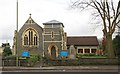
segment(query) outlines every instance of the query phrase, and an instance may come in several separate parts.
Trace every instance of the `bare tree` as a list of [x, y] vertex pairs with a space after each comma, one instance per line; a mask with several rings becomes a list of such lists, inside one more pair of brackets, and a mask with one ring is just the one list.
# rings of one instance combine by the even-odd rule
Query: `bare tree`
[[116, 2], [112, 2], [117, 0], [115, 0], [76, 0], [78, 1], [74, 1], [72, 4], [72, 7], [76, 8], [80, 8], [82, 10], [89, 9], [93, 8], [92, 9], [96, 11], [92, 14], [96, 16], [94, 17], [98, 17], [102, 20], [103, 28], [103, 33], [106, 39], [106, 50], [107, 50], [106, 52], [109, 58], [114, 58], [115, 56], [112, 44], [112, 36], [115, 30], [116, 26], [120, 23], [120, 19], [117, 18], [120, 16], [120, 10], [119, 12], [120, 6], [120, 0], [118, 0], [117, 4], [114, 3]]
[[120, 26], [116, 25], [118, 26], [119, 29], [120, 27]]

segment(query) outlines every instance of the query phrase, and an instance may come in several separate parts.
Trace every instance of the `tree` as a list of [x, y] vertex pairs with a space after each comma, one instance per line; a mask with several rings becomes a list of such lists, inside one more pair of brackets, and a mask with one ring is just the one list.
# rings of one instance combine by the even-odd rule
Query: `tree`
[[96, 18], [100, 18], [98, 19], [102, 20], [103, 27], [103, 31], [102, 29], [105, 38], [106, 40], [106, 46], [105, 50], [107, 50], [106, 52], [109, 58], [114, 58], [115, 56], [112, 43], [112, 36], [114, 32], [116, 27], [120, 22], [120, 20], [118, 18], [120, 15], [119, 8], [120, 10], [120, 1], [117, 2], [117, 4], [114, 4], [113, 0], [78, 0], [72, 3], [72, 5], [73, 8], [80, 8], [82, 10], [88, 9], [92, 9], [96, 11], [93, 11], [92, 15], [96, 16], [94, 17]]
[[10, 56], [12, 53], [10, 48], [9, 47], [5, 47], [5, 49], [3, 51], [3, 56]]
[[120, 56], [120, 36], [118, 34], [113, 40], [113, 47], [115, 51], [115, 55], [118, 56]]

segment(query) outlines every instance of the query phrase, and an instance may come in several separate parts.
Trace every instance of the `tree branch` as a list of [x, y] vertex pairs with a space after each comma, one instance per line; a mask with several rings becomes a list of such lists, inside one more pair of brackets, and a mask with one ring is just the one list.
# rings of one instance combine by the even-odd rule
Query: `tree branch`
[[119, 22], [115, 23], [118, 25], [120, 22], [120, 20], [117, 21]]
[[101, 12], [99, 8], [95, 2], [93, 1], [94, 4], [101, 17], [103, 19], [102, 13]]
[[109, 28], [109, 33], [111, 33], [111, 25], [110, 16], [111, 18], [110, 14], [109, 5], [107, 0], [106, 0], [107, 12], [106, 16], [109, 24], [108, 30]]
[[113, 17], [115, 18], [115, 13], [116, 13], [114, 8], [113, 1], [114, 0], [111, 0], [111, 4], [113, 13]]
[[120, 26], [116, 25], [118, 26], [119, 29], [120, 27]]
[[115, 26], [118, 24], [115, 25], [116, 21], [118, 17], [119, 15], [120, 17], [120, 11], [115, 17], [112, 23], [112, 29], [116, 27]]

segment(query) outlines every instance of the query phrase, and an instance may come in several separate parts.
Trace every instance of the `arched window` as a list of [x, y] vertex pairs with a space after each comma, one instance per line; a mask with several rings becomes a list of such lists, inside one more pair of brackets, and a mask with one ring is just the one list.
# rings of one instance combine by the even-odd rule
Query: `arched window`
[[30, 39], [30, 30], [29, 32], [29, 46], [31, 42]]
[[36, 35], [35, 33], [34, 40], [34, 45], [37, 45], [38, 43], [37, 44], [38, 40]]
[[35, 37], [36, 41], [35, 40], [36, 43], [35, 44], [37, 45], [37, 36]]
[[28, 45], [28, 36], [26, 34], [24, 37], [24, 45]]
[[31, 31], [30, 34], [30, 45], [33, 45], [33, 31]]
[[34, 29], [30, 28], [26, 30], [23, 34], [23, 41], [24, 39], [23, 45], [38, 45], [38, 37], [37, 33]]
[[52, 40], [54, 37], [54, 32], [52, 30], [51, 35]]
[[31, 29], [29, 32], [29, 45], [33, 45], [33, 31]]
[[35, 42], [36, 40], [34, 35], [34, 45], [36, 45]]

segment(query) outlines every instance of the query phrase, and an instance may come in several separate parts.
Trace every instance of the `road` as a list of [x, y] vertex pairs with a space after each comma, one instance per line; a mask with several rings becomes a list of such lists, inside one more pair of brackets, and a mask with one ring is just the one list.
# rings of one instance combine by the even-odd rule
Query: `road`
[[2, 65], [2, 56], [0, 56], [0, 68]]
[[58, 66], [44, 67], [16, 67], [18, 68], [14, 67], [5, 67], [2, 69], [4, 73], [5, 72], [116, 72], [120, 71], [119, 67], [115, 65], [101, 65], [103, 66], [100, 65], [98, 66]]
[[1, 67], [2, 69], [2, 56], [0, 54], [0, 74], [1, 74], [2, 70]]

